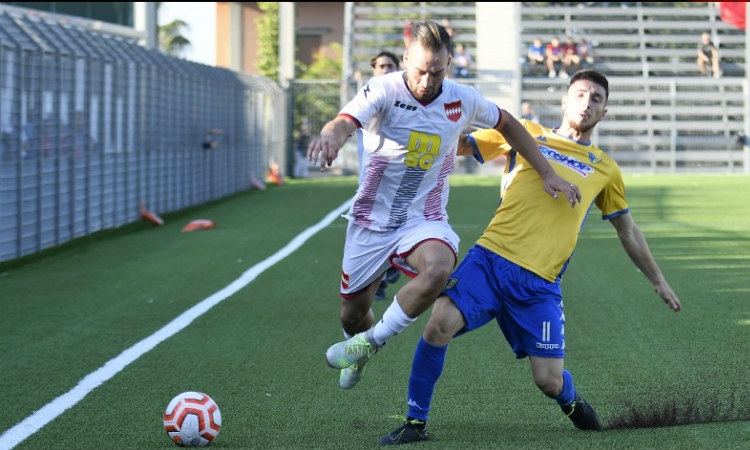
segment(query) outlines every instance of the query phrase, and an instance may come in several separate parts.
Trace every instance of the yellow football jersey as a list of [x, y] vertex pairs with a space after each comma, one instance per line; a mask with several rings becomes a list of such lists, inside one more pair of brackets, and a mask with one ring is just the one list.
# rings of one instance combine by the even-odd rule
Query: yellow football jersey
[[507, 161], [501, 183], [500, 202], [491, 221], [476, 243], [488, 249], [550, 281], [554, 281], [562, 276], [576, 245], [579, 232], [593, 203], [601, 210], [603, 219], [607, 219], [629, 212], [620, 168], [613, 159], [596, 146], [576, 142], [534, 122], [520, 119], [558, 175], [578, 186], [582, 195], [581, 203], [572, 208], [565, 195], [560, 194], [556, 200], [544, 191], [541, 178], [531, 165], [518, 153], [512, 150], [502, 135], [494, 129], [477, 130], [469, 136], [469, 141], [474, 148], [474, 155], [481, 163], [505, 154]]

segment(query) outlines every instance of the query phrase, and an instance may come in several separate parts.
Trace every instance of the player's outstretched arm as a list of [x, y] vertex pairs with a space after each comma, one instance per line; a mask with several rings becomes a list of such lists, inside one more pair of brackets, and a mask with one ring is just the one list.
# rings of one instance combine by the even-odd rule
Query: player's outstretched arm
[[655, 291], [674, 312], [680, 311], [682, 307], [681, 303], [664, 277], [658, 265], [653, 257], [644, 235], [633, 219], [631, 213], [626, 213], [611, 219], [610, 221], [617, 231], [618, 236], [626, 252], [634, 263], [649, 280], [652, 284]]
[[520, 153], [534, 168], [542, 178], [544, 190], [554, 198], [557, 199], [557, 192], [563, 193], [571, 204], [571, 206], [575, 206], [581, 199], [581, 193], [578, 187], [574, 184], [570, 183], [558, 175], [540, 151], [536, 143], [532, 137], [519, 121], [508, 112], [501, 109], [501, 120], [497, 129], [505, 138], [512, 148]]
[[321, 170], [325, 170], [326, 166], [330, 167], [347, 138], [356, 130], [356, 125], [352, 120], [344, 116], [339, 116], [326, 124], [322, 129], [319, 137], [313, 138], [309, 144], [307, 154], [308, 160], [317, 165], [319, 159]]

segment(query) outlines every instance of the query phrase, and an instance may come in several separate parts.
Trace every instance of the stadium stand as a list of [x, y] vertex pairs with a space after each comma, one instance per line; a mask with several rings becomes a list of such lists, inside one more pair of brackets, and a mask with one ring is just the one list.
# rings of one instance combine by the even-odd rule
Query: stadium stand
[[683, 2], [678, 4], [661, 2], [640, 2], [626, 9], [613, 3], [608, 6], [598, 3], [567, 3], [572, 6], [551, 7], [547, 6], [525, 6], [521, 8], [522, 40], [525, 49], [536, 36], [540, 37], [547, 43], [552, 36], [572, 36], [577, 39], [584, 38], [593, 45], [598, 57], [595, 67], [611, 76], [700, 76], [696, 61], [696, 48], [701, 32], [708, 31], [721, 51], [724, 76], [744, 76], [745, 62], [745, 36], [743, 31], [721, 21], [718, 10], [712, 2]]
[[[571, 36], [585, 39], [594, 46], [597, 57], [594, 67], [610, 76], [612, 84], [608, 118], [599, 125], [595, 138], [596, 143], [606, 150], [625, 168], [635, 171], [742, 171], [744, 153], [737, 137], [744, 125], [746, 89], [743, 85], [745, 73], [745, 36], [743, 31], [721, 21], [718, 9], [710, 2], [685, 2], [681, 3], [647, 2], [634, 3], [625, 9], [618, 3], [606, 4], [591, 2], [556, 7], [525, 4], [521, 9], [523, 51], [537, 35], [546, 41], [553, 36]], [[523, 98], [534, 103], [543, 123], [558, 121], [559, 100], [565, 81], [534, 79], [524, 75], [522, 86]], [[723, 77], [716, 79], [701, 76], [696, 61], [696, 48], [702, 31], [709, 31], [721, 52]]]
[[[722, 21], [714, 2], [525, 2], [520, 5], [521, 27], [520, 50], [521, 98], [532, 102], [543, 124], [553, 127], [559, 119], [559, 103], [567, 80], [533, 76], [526, 71], [525, 56], [527, 47], [536, 36], [546, 43], [554, 36], [571, 36], [577, 41], [582, 38], [592, 45], [596, 56], [595, 68], [607, 74], [612, 83], [608, 118], [600, 124], [595, 135], [596, 143], [613, 155], [626, 170], [655, 172], [698, 171], [748, 172], [747, 154], [738, 138], [744, 127], [748, 94], [745, 75], [745, 33]], [[476, 41], [476, 21], [474, 3], [354, 3], [352, 24], [352, 58], [359, 69], [367, 70], [367, 62], [374, 49], [386, 49], [401, 54], [403, 47], [402, 32], [404, 22], [409, 19], [450, 17], [453, 27], [458, 30], [459, 40], [472, 49], [488, 43]], [[701, 76], [696, 62], [696, 50], [702, 31], [708, 31], [721, 52], [723, 76], [718, 79]], [[470, 82], [482, 90], [483, 80], [478, 79]], [[482, 60], [475, 62], [481, 71]]]

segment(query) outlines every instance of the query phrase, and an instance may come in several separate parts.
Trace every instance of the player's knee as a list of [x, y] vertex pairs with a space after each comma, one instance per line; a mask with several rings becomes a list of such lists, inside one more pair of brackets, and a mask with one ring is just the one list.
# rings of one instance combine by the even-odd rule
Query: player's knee
[[443, 288], [452, 270], [452, 265], [445, 263], [439, 262], [437, 263], [429, 264], [424, 270], [420, 271], [419, 276], [431, 294], [437, 295]]
[[455, 332], [442, 321], [432, 319], [428, 322], [423, 333], [425, 340], [432, 345], [441, 346], [447, 345], [452, 339]]
[[558, 396], [562, 390], [563, 386], [563, 381], [562, 376], [558, 376], [551, 374], [547, 374], [543, 376], [534, 376], [534, 381], [537, 387], [547, 396], [553, 398]]

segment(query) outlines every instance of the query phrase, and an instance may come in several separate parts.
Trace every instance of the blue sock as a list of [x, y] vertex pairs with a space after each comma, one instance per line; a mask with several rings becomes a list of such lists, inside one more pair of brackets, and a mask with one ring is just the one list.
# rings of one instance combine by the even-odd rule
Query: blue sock
[[572, 375], [567, 370], [563, 370], [563, 386], [562, 390], [558, 396], [554, 398], [561, 407], [567, 407], [575, 401], [576, 397], [576, 392], [573, 381]]
[[414, 355], [408, 389], [408, 417], [427, 421], [435, 385], [441, 374], [443, 369], [448, 346], [435, 346], [426, 342], [422, 336], [418, 343]]

